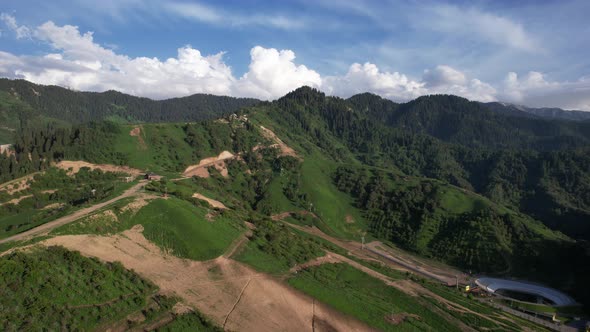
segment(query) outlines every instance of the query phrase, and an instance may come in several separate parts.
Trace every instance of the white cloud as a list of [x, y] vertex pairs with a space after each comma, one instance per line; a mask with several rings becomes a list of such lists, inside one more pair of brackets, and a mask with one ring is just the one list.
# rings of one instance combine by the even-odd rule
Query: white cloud
[[423, 83], [411, 80], [405, 75], [399, 73], [381, 72], [378, 67], [374, 64], [368, 62], [364, 64], [355, 63], [351, 65], [346, 75], [342, 76], [332, 76], [326, 77], [323, 89], [330, 94], [333, 94], [344, 97], [348, 97], [355, 94], [369, 91], [380, 95], [387, 98], [398, 100], [407, 100], [412, 99], [421, 95], [427, 93]]
[[252, 14], [250, 15], [218, 9], [213, 7], [197, 3], [171, 2], [163, 5], [163, 8], [176, 15], [206, 23], [214, 24], [235, 26], [256, 25], [266, 27], [268, 26], [281, 29], [297, 29], [306, 27], [304, 20], [297, 18], [293, 18], [278, 14], [269, 15], [261, 14]]
[[473, 100], [487, 102], [496, 100], [496, 89], [489, 84], [481, 81], [475, 78], [468, 80], [466, 75], [462, 72], [456, 69], [446, 65], [440, 65], [432, 69], [425, 70], [422, 80], [429, 92], [433, 94], [452, 94], [461, 96]]
[[590, 78], [583, 77], [576, 81], [571, 82], [567, 81], [563, 82], [550, 81], [545, 78], [545, 75], [539, 72], [532, 71], [521, 78], [515, 72], [510, 72], [505, 79], [502, 93], [499, 97], [503, 100], [535, 107], [559, 107], [567, 109], [574, 109], [590, 111]]
[[520, 50], [532, 52], [539, 51], [540, 49], [538, 42], [524, 29], [523, 25], [508, 18], [485, 12], [475, 8], [466, 9], [451, 5], [440, 5], [436, 6], [430, 6], [417, 15], [423, 16], [418, 18], [420, 27], [433, 29], [445, 33], [463, 38], [467, 38], [471, 41], [484, 41]]
[[459, 95], [474, 100], [485, 101], [502, 100], [534, 106], [552, 106], [574, 109], [590, 110], [590, 79], [583, 78], [573, 82], [557, 82], [548, 80], [541, 72], [531, 72], [521, 78], [515, 73], [509, 73], [505, 81], [497, 88], [448, 65], [440, 65], [424, 71], [422, 78], [415, 79], [398, 72], [383, 71], [373, 63], [353, 63], [345, 74], [323, 77], [316, 71], [296, 62], [293, 50], [280, 50], [258, 46], [251, 49], [249, 70], [238, 79], [224, 60], [224, 52], [206, 56], [190, 45], [177, 49], [177, 56], [163, 60], [145, 57], [131, 57], [117, 53], [96, 43], [91, 32], [81, 33], [77, 27], [69, 25], [59, 26], [50, 21], [33, 29], [27, 28], [30, 37], [48, 44], [53, 48], [53, 52], [42, 56], [17, 55], [0, 51], [0, 77], [22, 78], [38, 83], [64, 86], [79, 90], [102, 91], [112, 89], [135, 95], [149, 97], [157, 99], [184, 96], [196, 93], [254, 97], [268, 100], [277, 98], [303, 85], [308, 85], [338, 96], [345, 97], [364, 92], [372, 92], [397, 101], [406, 101], [422, 95], [443, 93]]
[[38, 83], [60, 85], [82, 90], [104, 91], [110, 89], [114, 89], [133, 94], [155, 98], [164, 98], [197, 93], [230, 94], [234, 79], [230, 67], [223, 62], [223, 53], [206, 56], [189, 46], [179, 48], [177, 57], [164, 60], [143, 57], [131, 58], [114, 52], [95, 43], [91, 32], [80, 34], [77, 27], [69, 25], [59, 27], [50, 21], [34, 29], [34, 37], [51, 45], [58, 52], [41, 57], [15, 56], [8, 53], [0, 53], [0, 69], [5, 76], [22, 78]]
[[431, 70], [428, 69], [424, 71], [423, 80], [428, 87], [435, 87], [447, 85], [461, 85], [465, 84], [466, 80], [465, 75], [461, 72], [449, 66], [445, 65], [439, 65]]
[[41, 57], [17, 56], [4, 52], [0, 52], [0, 72], [2, 76], [23, 78], [38, 83], [65, 86], [79, 90], [102, 91], [112, 89], [136, 95], [157, 98], [164, 98], [182, 96], [198, 93], [209, 93], [223, 95], [249, 96], [264, 99], [271, 99], [279, 97], [303, 85], [307, 85], [319, 88], [322, 82], [319, 74], [303, 65], [294, 64], [295, 54], [290, 50], [277, 50], [273, 48], [254, 47], [251, 51], [251, 61], [249, 71], [237, 80], [233, 75], [231, 69], [223, 60], [223, 52], [213, 55], [203, 56], [198, 49], [187, 46], [178, 49], [177, 57], [164, 60], [144, 57], [132, 58], [119, 54], [96, 43], [91, 32], [81, 34], [76, 26], [66, 25], [60, 27], [49, 21], [32, 30], [32, 36], [49, 44], [56, 52]]
[[31, 33], [29, 28], [25, 26], [19, 26], [16, 21], [15, 17], [5, 13], [1, 13], [0, 16], [0, 20], [3, 21], [6, 26], [11, 30], [15, 32], [16, 36], [17, 39], [30, 38]]
[[249, 71], [240, 78], [236, 83], [234, 87], [234, 95], [247, 96], [254, 96], [263, 99], [270, 99], [279, 97], [301, 86], [305, 85], [320, 88], [322, 84], [322, 80], [319, 74], [303, 65], [297, 65], [292, 61], [296, 58], [294, 52], [290, 50], [283, 50], [279, 51], [273, 48], [267, 49], [260, 46], [256, 46], [250, 52], [251, 58], [251, 62], [249, 66]]

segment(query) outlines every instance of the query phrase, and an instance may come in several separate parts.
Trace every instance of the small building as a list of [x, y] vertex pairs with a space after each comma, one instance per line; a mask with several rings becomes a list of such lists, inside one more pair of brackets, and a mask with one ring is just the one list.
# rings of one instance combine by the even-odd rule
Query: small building
[[158, 175], [152, 172], [149, 172], [145, 174], [144, 179], [149, 180], [153, 180], [157, 181], [163, 178], [162, 177], [161, 175]]

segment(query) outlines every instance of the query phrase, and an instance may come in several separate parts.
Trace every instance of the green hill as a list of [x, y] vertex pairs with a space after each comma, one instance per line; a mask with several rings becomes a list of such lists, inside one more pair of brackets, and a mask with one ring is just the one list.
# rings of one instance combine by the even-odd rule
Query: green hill
[[181, 98], [174, 98], [166, 100], [154, 100], [129, 95], [115, 91], [108, 91], [101, 93], [75, 91], [56, 86], [46, 86], [36, 84], [23, 80], [0, 79], [0, 120], [5, 115], [12, 121], [6, 122], [11, 129], [18, 129], [24, 123], [16, 121], [24, 116], [23, 112], [27, 111], [27, 118], [42, 118], [76, 124], [104, 120], [123, 123], [166, 122], [193, 121], [215, 118], [226, 114], [230, 114], [245, 106], [250, 106], [260, 102], [256, 99], [244, 98], [236, 98], [203, 94], [197, 94]]
[[[165, 180], [149, 188], [195, 203], [191, 196], [197, 190], [224, 202], [252, 221], [286, 212], [309, 211], [308, 216], [292, 222], [315, 225], [328, 234], [345, 239], [369, 238], [390, 242], [407, 250], [475, 272], [514, 276], [546, 282], [565, 290], [579, 290], [590, 275], [588, 250], [590, 205], [590, 159], [587, 146], [580, 147], [588, 133], [584, 127], [546, 121], [518, 124], [498, 130], [511, 119], [480, 108], [469, 109], [473, 103], [450, 96], [431, 96], [406, 104], [394, 104], [369, 94], [359, 95], [347, 100], [331, 97], [310, 88], [301, 88], [276, 101], [245, 108], [221, 119], [195, 122], [124, 124], [113, 122], [94, 122], [64, 127], [49, 126], [20, 132], [15, 140], [15, 156], [0, 156], [0, 182], [35, 171], [47, 169], [53, 161], [82, 159], [91, 162], [124, 165], [158, 172], [175, 179], [188, 166], [226, 150], [240, 156], [226, 162], [227, 178], [211, 167], [209, 178], [193, 178], [175, 182]], [[284, 155], [272, 144], [278, 144], [261, 126], [271, 131], [296, 152], [296, 156]], [[190, 211], [188, 207], [177, 207], [173, 201], [157, 208]], [[512, 131], [517, 132], [514, 145], [502, 138]], [[556, 129], [555, 133], [538, 131], [538, 123]], [[581, 141], [572, 145], [562, 138], [570, 135]], [[192, 255], [186, 240], [182, 251]], [[477, 125], [490, 128], [478, 132]], [[577, 291], [582, 298], [588, 293]]]

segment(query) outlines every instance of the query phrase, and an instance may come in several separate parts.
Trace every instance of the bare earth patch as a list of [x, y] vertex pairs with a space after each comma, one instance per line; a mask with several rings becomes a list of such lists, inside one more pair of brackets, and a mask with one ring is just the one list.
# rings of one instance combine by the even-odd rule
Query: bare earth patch
[[345, 220], [345, 221], [347, 224], [351, 224], [355, 222], [353, 217], [350, 215], [346, 215]]
[[16, 205], [20, 203], [20, 201], [24, 200], [25, 199], [34, 196], [32, 195], [26, 195], [22, 196], [19, 197], [15, 198], [14, 198], [6, 202], [2, 203], [0, 203], [0, 207], [1, 206], [9, 204], [13, 204]]
[[88, 217], [88, 221], [92, 222], [98, 220], [117, 222], [118, 222], [118, 218], [116, 214], [111, 210], [108, 210], [95, 214]]
[[[42, 242], [43, 246], [61, 245], [71, 250], [76, 250], [87, 256], [95, 257], [105, 261], [120, 261], [126, 268], [131, 269], [160, 287], [162, 293], [181, 297], [186, 304], [197, 309], [226, 330], [245, 331], [295, 331], [312, 330], [312, 322], [318, 319], [337, 331], [367, 331], [372, 330], [359, 321], [339, 313], [267, 275], [258, 272], [238, 262], [222, 257], [208, 261], [200, 262], [182, 259], [166, 254], [142, 235], [142, 227], [135, 227], [118, 235], [110, 236], [76, 235], [59, 236]], [[217, 273], [211, 274], [212, 269]], [[316, 326], [319, 331], [321, 326]]]
[[141, 194], [133, 201], [121, 208], [121, 212], [125, 212], [130, 211], [134, 214], [149, 203], [150, 200], [158, 198], [157, 196], [153, 195], [145, 194]]
[[47, 205], [44, 208], [43, 206], [43, 210], [47, 210], [58, 209], [64, 206], [66, 204], [62, 203], [54, 203]]
[[413, 318], [419, 320], [421, 319], [420, 316], [414, 314], [404, 313], [395, 313], [397, 314], [393, 314], [387, 315], [385, 316], [385, 320], [389, 323], [393, 325], [398, 325], [402, 323], [407, 319], [409, 318]]
[[299, 157], [295, 151], [295, 150], [290, 147], [283, 142], [274, 132], [269, 129], [262, 126], [260, 126], [260, 127], [262, 131], [262, 135], [266, 138], [271, 140], [275, 142], [277, 147], [280, 149], [282, 157], [283, 156], [290, 156], [299, 158]]
[[196, 176], [206, 178], [208, 178], [210, 175], [207, 168], [211, 166], [215, 167], [221, 174], [222, 176], [227, 177], [228, 175], [227, 166], [226, 168], [225, 160], [233, 159], [237, 156], [228, 151], [222, 151], [218, 156], [206, 158], [201, 160], [199, 164], [188, 166], [183, 173], [183, 176], [188, 177]]
[[142, 127], [140, 126], [136, 126], [130, 131], [129, 135], [133, 137], [137, 137], [138, 141], [138, 145], [141, 151], [142, 150], [146, 150], [147, 148], [147, 146], [143, 137], [141, 134], [142, 130]]
[[30, 186], [29, 182], [31, 181], [36, 174], [41, 174], [39, 173], [34, 173], [29, 175], [0, 184], [0, 191], [4, 191], [11, 195], [15, 193], [29, 188]]
[[196, 198], [200, 200], [206, 201], [208, 204], [214, 208], [223, 209], [227, 209], [227, 207], [222, 203], [218, 201], [207, 197], [199, 193], [194, 193], [192, 197]]
[[68, 175], [72, 175], [78, 173], [82, 167], [87, 167], [93, 170], [95, 169], [99, 169], [105, 172], [116, 172], [129, 174], [134, 176], [138, 176], [144, 172], [140, 170], [126, 166], [119, 166], [108, 164], [95, 164], [83, 161], [69, 161], [63, 160], [54, 165], [61, 169], [68, 171]]

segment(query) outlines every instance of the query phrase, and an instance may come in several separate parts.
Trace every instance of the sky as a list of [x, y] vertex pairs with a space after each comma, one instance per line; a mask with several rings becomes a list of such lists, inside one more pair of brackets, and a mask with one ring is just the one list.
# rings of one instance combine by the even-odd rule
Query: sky
[[548, 1], [538, 0], [450, 1], [294, 0], [272, 1], [251, 0], [231, 1], [86, 0], [18, 1], [0, 0], [0, 77], [25, 79], [39, 84], [58, 85], [81, 91], [116, 90], [135, 95], [160, 99], [203, 93], [273, 100], [303, 85], [315, 87], [328, 94], [346, 98], [358, 93], [371, 92], [397, 102], [404, 102], [428, 94], [454, 94], [482, 102], [499, 101], [535, 107], [555, 107], [590, 111], [590, 0], [566, 0]]

